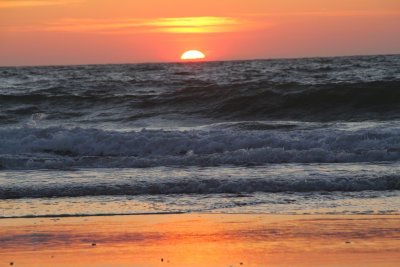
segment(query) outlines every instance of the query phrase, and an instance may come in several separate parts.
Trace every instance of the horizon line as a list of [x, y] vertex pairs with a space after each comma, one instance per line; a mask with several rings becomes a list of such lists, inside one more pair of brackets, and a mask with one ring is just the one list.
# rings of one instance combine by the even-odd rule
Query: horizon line
[[205, 60], [186, 62], [188, 61], [151, 61], [135, 62], [113, 63], [88, 63], [66, 64], [56, 64], [32, 65], [28, 64], [14, 65], [0, 65], [0, 68], [18, 68], [41, 67], [52, 67], [75, 66], [92, 66], [115, 65], [129, 65], [152, 64], [188, 64], [221, 62], [229, 62], [252, 61], [257, 61], [280, 60], [287, 60], [306, 59], [329, 58], [354, 57], [361, 57], [384, 56], [400, 56], [400, 51], [399, 53], [379, 54], [359, 54], [347, 55], [325, 56], [318, 56], [280, 57], [258, 58], [237, 59], [217, 60]]

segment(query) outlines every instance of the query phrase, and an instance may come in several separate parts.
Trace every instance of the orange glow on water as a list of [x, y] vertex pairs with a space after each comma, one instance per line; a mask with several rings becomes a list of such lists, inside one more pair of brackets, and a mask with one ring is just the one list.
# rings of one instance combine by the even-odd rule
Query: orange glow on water
[[217, 214], [213, 215], [201, 214], [189, 214], [187, 215], [151, 215], [139, 216], [14, 219], [0, 220], [0, 238], [2, 242], [0, 253], [1, 263], [9, 265], [12, 261], [15, 266], [40, 266], [44, 267], [57, 266], [64, 267], [71, 266], [84, 267], [117, 266], [121, 267], [136, 266], [150, 266], [154, 267], [173, 266], [251, 266], [255, 267], [268, 266], [296, 267], [321, 266], [364, 266], [373, 267], [380, 266], [391, 267], [398, 266], [399, 237], [398, 216], [297, 216], [237, 215]]

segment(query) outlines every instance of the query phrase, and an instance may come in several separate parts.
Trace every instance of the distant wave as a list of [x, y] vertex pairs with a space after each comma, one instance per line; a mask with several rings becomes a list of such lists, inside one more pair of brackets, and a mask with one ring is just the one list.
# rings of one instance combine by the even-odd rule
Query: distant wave
[[[344, 130], [332, 127], [320, 128], [285, 128], [278, 130], [239, 130], [230, 128], [210, 130], [189, 130], [185, 131], [169, 130], [147, 130], [124, 132], [77, 128], [70, 129], [57, 127], [43, 129], [29, 128], [0, 129], [0, 166], [4, 169], [26, 169], [92, 167], [106, 168], [117, 167], [188, 166], [245, 165], [261, 165], [267, 163], [358, 162], [400, 161], [400, 150], [399, 129], [395, 127], [380, 128], [379, 125], [360, 129]], [[254, 128], [260, 127], [259, 123], [255, 123]], [[252, 125], [244, 124], [251, 129]]]
[[142, 105], [147, 108], [154, 107], [176, 106], [181, 108], [182, 112], [203, 114], [212, 117], [222, 117], [235, 119], [252, 118], [280, 118], [306, 120], [324, 120], [358, 118], [368, 119], [372, 116], [377, 118], [385, 116], [388, 118], [399, 117], [400, 105], [400, 81], [382, 81], [378, 82], [343, 83], [312, 85], [305, 85], [293, 83], [287, 84], [272, 84], [268, 82], [253, 82], [223, 86], [192, 87], [159, 95], [144, 101]]
[[227, 62], [213, 62], [201, 64], [148, 64], [16, 68], [0, 68], [0, 123], [14, 124], [23, 123], [32, 115], [37, 113], [48, 114], [45, 121], [55, 125], [72, 120], [82, 123], [89, 121], [117, 123], [125, 124], [137, 120], [172, 117], [176, 120], [189, 119], [209, 119], [213, 122], [227, 120], [264, 120], [268, 119], [310, 121], [367, 120], [388, 120], [400, 117], [400, 56], [378, 56], [374, 57], [351, 57], [345, 58], [249, 61]]
[[[113, 120], [123, 121], [178, 113], [182, 115], [205, 117], [213, 119], [294, 119], [303, 121], [358, 120], [381, 119], [389, 119], [400, 118], [400, 81], [383, 81], [379, 82], [326, 84], [322, 85], [280, 84], [272, 84], [268, 82], [253, 82], [223, 86], [213, 85], [187, 87], [179, 90], [157, 94], [149, 94], [133, 95], [96, 92], [75, 94], [59, 93], [48, 94], [35, 92], [31, 94], [0, 95], [0, 103], [4, 103], [0, 120], [3, 115], [5, 121], [11, 117], [28, 116], [37, 113], [49, 113], [54, 112], [58, 118], [66, 117], [78, 119], [82, 116], [98, 110], [109, 110], [111, 106], [115, 104]], [[97, 119], [106, 121], [111, 118], [105, 116]]]

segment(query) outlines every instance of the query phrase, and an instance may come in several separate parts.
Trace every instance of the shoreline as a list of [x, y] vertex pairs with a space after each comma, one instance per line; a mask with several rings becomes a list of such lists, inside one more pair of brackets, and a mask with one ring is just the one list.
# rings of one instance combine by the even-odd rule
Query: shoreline
[[0, 218], [0, 266], [7, 266], [11, 263], [15, 266], [163, 266], [167, 264], [171, 266], [398, 266], [400, 249], [400, 215], [286, 215], [184, 213], [182, 214], [162, 214], [68, 217], [14, 218]]
[[272, 213], [250, 212], [229, 212], [225, 213], [221, 212], [217, 212], [213, 213], [209, 212], [183, 212], [163, 212], [145, 213], [147, 212], [139, 213], [123, 213], [101, 214], [62, 214], [36, 215], [17, 216], [3, 217], [0, 216], [0, 220], [19, 219], [53, 219], [74, 218], [97, 217], [118, 217], [141, 216], [173, 215], [228, 215], [226, 216], [233, 215], [253, 216], [286, 217], [322, 217], [326, 216], [331, 217], [361, 217], [365, 216], [380, 217], [400, 217], [400, 213], [395, 212], [393, 213], [361, 213], [353, 214], [345, 213], [347, 214], [337, 213], [312, 213], [308, 214], [304, 213], [292, 213], [294, 214], [286, 213]]

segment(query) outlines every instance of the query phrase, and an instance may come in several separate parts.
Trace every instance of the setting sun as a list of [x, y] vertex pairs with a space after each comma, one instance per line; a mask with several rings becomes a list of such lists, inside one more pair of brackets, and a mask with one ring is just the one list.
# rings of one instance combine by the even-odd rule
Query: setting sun
[[201, 52], [196, 50], [189, 50], [191, 51], [187, 51], [181, 55], [181, 60], [195, 60], [204, 59], [205, 57], [204, 53]]

